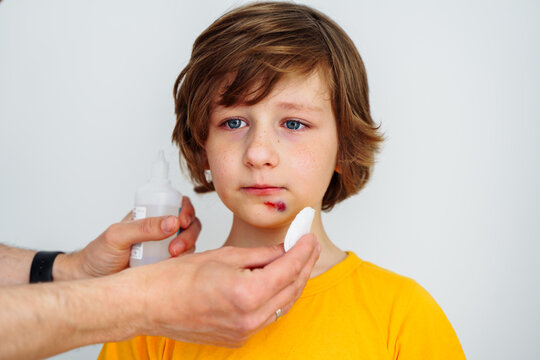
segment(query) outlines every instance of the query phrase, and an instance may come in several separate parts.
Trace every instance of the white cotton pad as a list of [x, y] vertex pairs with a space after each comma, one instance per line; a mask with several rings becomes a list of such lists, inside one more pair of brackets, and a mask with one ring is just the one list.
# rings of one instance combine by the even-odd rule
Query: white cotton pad
[[302, 236], [310, 232], [311, 227], [313, 219], [315, 214], [315, 210], [310, 207], [306, 207], [298, 213], [293, 221], [290, 226], [285, 237], [284, 243], [284, 247], [285, 251], [289, 251], [296, 243]]

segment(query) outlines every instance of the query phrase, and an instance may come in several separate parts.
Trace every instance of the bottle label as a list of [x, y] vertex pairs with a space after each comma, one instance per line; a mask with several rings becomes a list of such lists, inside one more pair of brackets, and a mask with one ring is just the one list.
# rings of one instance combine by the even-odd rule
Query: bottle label
[[[132, 245], [131, 252], [131, 258], [135, 259], [140, 260], [143, 258], [143, 243], [139, 243]], [[136, 220], [146, 218], [146, 207], [140, 206], [138, 206], [133, 209], [133, 220]]]
[[143, 244], [141, 243], [136, 243], [138, 244], [133, 244], [131, 250], [131, 258], [139, 260], [143, 258]]
[[135, 220], [146, 218], [146, 207], [142, 206], [136, 206], [133, 210], [133, 214], [132, 219]]

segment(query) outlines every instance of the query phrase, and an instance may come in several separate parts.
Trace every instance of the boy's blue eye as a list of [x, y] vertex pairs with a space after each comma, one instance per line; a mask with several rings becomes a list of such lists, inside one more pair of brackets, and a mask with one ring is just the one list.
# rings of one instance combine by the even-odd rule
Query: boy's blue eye
[[306, 126], [296, 120], [287, 120], [285, 123], [286, 127], [291, 130], [296, 130], [301, 129], [299, 128]]
[[224, 125], [231, 129], [237, 129], [247, 125], [245, 122], [239, 119], [232, 119], [225, 121]]

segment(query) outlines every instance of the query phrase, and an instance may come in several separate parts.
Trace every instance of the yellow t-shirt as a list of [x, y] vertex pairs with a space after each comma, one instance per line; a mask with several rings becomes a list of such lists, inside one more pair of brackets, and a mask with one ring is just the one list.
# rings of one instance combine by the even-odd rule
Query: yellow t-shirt
[[453, 329], [440, 307], [426, 291], [414, 281], [359, 259], [354, 253], [349, 253], [346, 259], [321, 275], [309, 280], [301, 296], [289, 312], [277, 321], [254, 335], [243, 347], [235, 349], [179, 342], [163, 337], [140, 336], [128, 341], [105, 344], [99, 356], [100, 360], [125, 359], [277, 359], [281, 360], [296, 359], [378, 359], [418, 360], [423, 359], [466, 359]]

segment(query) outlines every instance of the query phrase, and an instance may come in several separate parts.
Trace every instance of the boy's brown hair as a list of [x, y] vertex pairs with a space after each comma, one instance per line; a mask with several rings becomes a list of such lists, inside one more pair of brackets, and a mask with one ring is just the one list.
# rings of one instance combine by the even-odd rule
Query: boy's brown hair
[[[176, 122], [172, 137], [173, 142], [178, 145], [187, 165], [196, 192], [202, 193], [214, 190], [213, 183], [205, 177], [206, 158], [205, 149], [211, 111], [217, 94], [220, 105], [255, 104], [269, 94], [282, 75], [291, 72], [307, 74], [320, 68], [326, 76], [337, 126], [339, 148], [337, 158], [338, 171], [333, 174], [330, 184], [323, 198], [322, 209], [329, 210], [337, 203], [362, 189], [368, 180], [375, 156], [382, 138], [370, 115], [367, 76], [362, 60], [354, 44], [342, 29], [325, 15], [307, 6], [285, 2], [261, 2], [243, 6], [226, 13], [206, 29], [195, 41], [190, 61], [177, 78], [174, 87]], [[232, 77], [231, 81], [224, 85], [225, 77]]]

